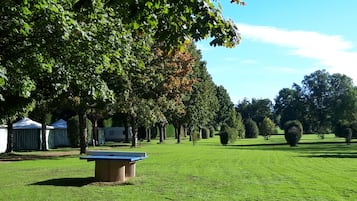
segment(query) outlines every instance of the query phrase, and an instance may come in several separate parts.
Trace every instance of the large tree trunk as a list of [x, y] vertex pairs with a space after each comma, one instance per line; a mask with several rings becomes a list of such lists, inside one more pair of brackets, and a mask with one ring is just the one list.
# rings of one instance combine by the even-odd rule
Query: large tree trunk
[[160, 134], [159, 138], [159, 142], [160, 144], [164, 143], [164, 138], [165, 140], [164, 134], [165, 136], [164, 132], [164, 128], [165, 130], [164, 124], [160, 123], [159, 126], [159, 136]]
[[177, 138], [177, 142], [179, 145], [181, 141], [180, 137], [180, 133], [181, 127], [178, 123], [176, 126], [175, 124], [175, 137]]
[[199, 137], [198, 135], [199, 139], [202, 139], [202, 128], [203, 127], [199, 126]]
[[7, 139], [8, 137], [7, 146], [6, 153], [9, 153], [13, 151], [13, 139], [14, 141], [13, 126], [12, 122], [9, 118], [7, 121]]
[[87, 118], [91, 121], [92, 125], [92, 134], [91, 132], [92, 138], [92, 145], [94, 146], [99, 145], [99, 141], [98, 132], [97, 127], [98, 129], [98, 121], [99, 117], [96, 110], [94, 109], [90, 112], [92, 113], [87, 114]]
[[132, 141], [131, 143], [133, 144], [130, 146], [134, 148], [137, 147], [137, 140], [138, 132], [137, 125], [135, 117], [131, 117], [132, 134]]
[[193, 141], [196, 140], [192, 138], [194, 138], [193, 133], [193, 126], [188, 126], [187, 129], [187, 133], [189, 136], [189, 141]]
[[99, 145], [99, 140], [97, 126], [98, 128], [98, 122], [97, 118], [95, 118], [91, 121], [92, 123], [92, 134], [93, 142], [93, 146], [95, 146]]
[[184, 125], [183, 128], [184, 137], [186, 138], [187, 136], [187, 126]]
[[41, 134], [42, 138], [40, 139], [42, 139], [41, 148], [42, 151], [47, 151], [47, 143], [46, 128], [47, 130], [46, 125], [46, 114], [43, 114], [41, 118]]
[[79, 129], [80, 147], [80, 154], [84, 154], [86, 153], [87, 143], [87, 134], [86, 117], [86, 113], [84, 112], [80, 112], [78, 113], [79, 125]]
[[166, 124], [163, 124], [163, 135], [165, 141], [167, 138], [167, 133]]

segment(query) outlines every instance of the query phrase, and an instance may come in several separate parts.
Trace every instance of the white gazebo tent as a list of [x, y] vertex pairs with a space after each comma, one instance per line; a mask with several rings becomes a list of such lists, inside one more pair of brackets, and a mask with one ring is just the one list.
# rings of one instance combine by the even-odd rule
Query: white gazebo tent
[[8, 137], [7, 131], [7, 127], [3, 125], [0, 125], [0, 153], [4, 153], [6, 151], [7, 145], [7, 135]]
[[61, 119], [57, 121], [51, 124], [51, 125], [54, 129], [50, 131], [50, 138], [53, 139], [54, 146], [57, 147], [66, 147], [71, 146], [70, 139], [69, 141], [67, 130], [67, 123], [65, 120]]
[[[39, 123], [28, 118], [24, 118], [13, 124], [14, 138], [13, 145], [14, 143], [14, 149], [15, 151], [22, 150], [41, 150], [42, 134], [41, 129], [42, 131], [42, 127], [41, 123]], [[49, 131], [54, 128], [51, 126], [46, 126], [46, 137], [47, 141], [46, 143], [47, 149], [49, 148], [53, 148], [52, 143], [48, 143], [52, 140], [49, 139]]]

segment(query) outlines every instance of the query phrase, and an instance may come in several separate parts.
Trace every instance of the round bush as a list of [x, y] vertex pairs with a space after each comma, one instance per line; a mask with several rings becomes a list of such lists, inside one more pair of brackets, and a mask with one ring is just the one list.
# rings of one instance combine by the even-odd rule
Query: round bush
[[287, 142], [290, 146], [296, 146], [299, 141], [301, 138], [303, 132], [303, 128], [301, 122], [297, 120], [293, 120], [291, 121], [287, 121], [284, 126], [284, 135]]

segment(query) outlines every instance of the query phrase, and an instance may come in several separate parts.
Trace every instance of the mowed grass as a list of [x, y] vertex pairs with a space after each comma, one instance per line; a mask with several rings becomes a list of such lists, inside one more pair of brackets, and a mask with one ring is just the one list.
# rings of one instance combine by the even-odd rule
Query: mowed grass
[[[79, 154], [70, 149], [48, 151], [44, 154], [50, 155], [58, 151], [73, 153], [69, 156], [43, 156], [44, 152], [37, 152], [15, 153], [27, 156], [28, 160], [13, 162], [0, 162], [0, 200], [144, 200], [249, 200], [342, 200], [357, 200], [357, 144], [353, 143], [347, 146], [342, 139], [337, 139], [328, 134], [324, 140], [319, 139], [316, 135], [305, 135], [297, 147], [290, 147], [284, 144], [284, 139], [283, 135], [276, 135], [266, 142], [263, 138], [238, 140], [235, 144], [224, 146], [220, 145], [218, 137], [207, 140], [201, 140], [194, 145], [185, 139], [182, 144], [176, 144], [174, 140], [167, 140], [165, 144], [157, 144], [157, 140], [150, 143], [142, 142], [139, 148], [134, 149], [120, 146], [103, 146], [95, 149], [103, 149], [129, 151], [140, 151], [147, 152], [150, 158], [137, 162], [137, 176], [125, 184], [117, 185], [93, 182], [94, 170], [94, 163], [79, 159]], [[2, 154], [0, 158], [11, 159], [12, 156]]]

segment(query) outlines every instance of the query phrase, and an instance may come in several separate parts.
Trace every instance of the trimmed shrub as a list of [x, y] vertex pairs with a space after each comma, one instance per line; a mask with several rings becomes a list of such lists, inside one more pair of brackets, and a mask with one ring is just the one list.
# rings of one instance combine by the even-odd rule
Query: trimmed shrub
[[237, 140], [238, 134], [238, 133], [236, 129], [232, 128], [225, 124], [221, 126], [220, 136], [221, 144], [223, 145], [227, 145], [229, 141], [230, 142], [232, 143]]
[[222, 131], [224, 132], [220, 132], [220, 141], [222, 145], [227, 145], [229, 140], [229, 135], [227, 131]]
[[259, 134], [259, 130], [257, 124], [254, 120], [250, 119], [248, 119], [247, 121], [246, 119], [245, 126], [245, 137], [248, 138], [257, 138]]
[[301, 138], [303, 132], [303, 128], [301, 122], [297, 120], [293, 120], [291, 121], [287, 121], [284, 126], [284, 131], [285, 135], [284, 135], [287, 142], [290, 146], [296, 146], [297, 144]]
[[210, 132], [208, 128], [203, 127], [202, 130], [202, 139], [208, 139], [210, 136]]
[[228, 135], [228, 138], [230, 143], [234, 143], [237, 139], [238, 135], [238, 131], [234, 128], [228, 127], [226, 131], [227, 131]]

